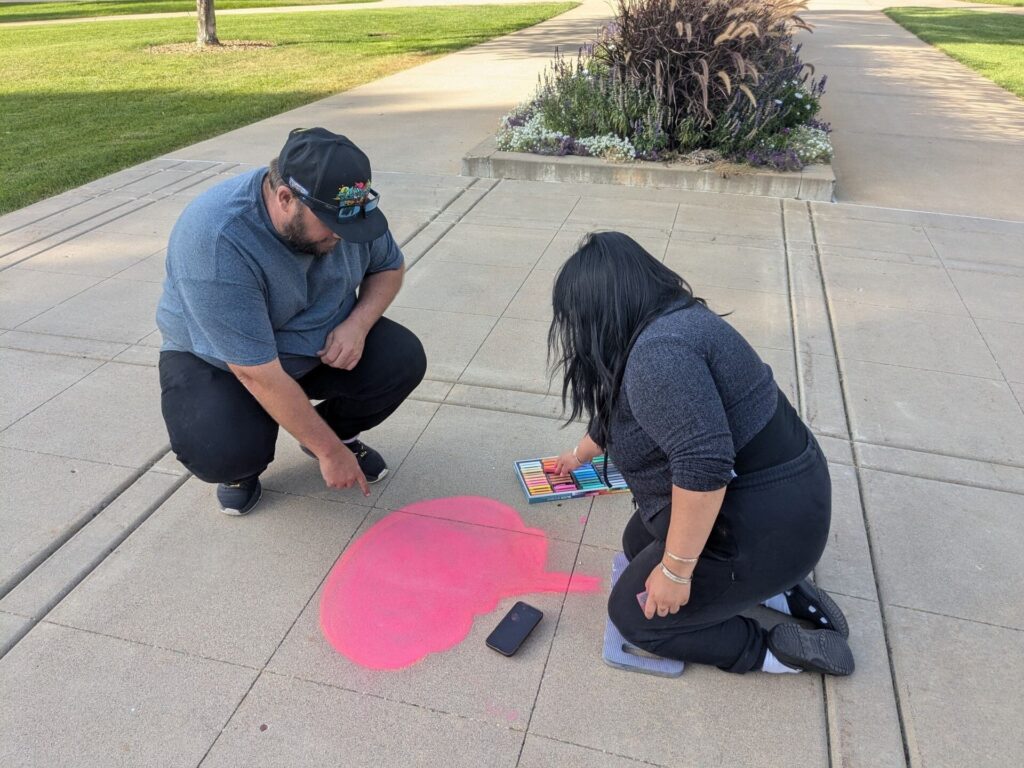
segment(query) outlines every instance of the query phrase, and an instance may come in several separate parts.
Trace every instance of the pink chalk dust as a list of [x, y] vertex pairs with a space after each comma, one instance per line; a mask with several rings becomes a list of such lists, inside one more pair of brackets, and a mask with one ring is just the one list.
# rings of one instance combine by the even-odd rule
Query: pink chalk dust
[[328, 575], [320, 605], [321, 630], [332, 647], [357, 664], [376, 670], [392, 670], [410, 666], [428, 655], [452, 648], [468, 636], [474, 617], [492, 612], [502, 599], [537, 592], [591, 592], [597, 590], [600, 579], [545, 571], [548, 541], [542, 530], [527, 528], [514, 508], [484, 497], [455, 497], [418, 502], [385, 517], [349, 547]]

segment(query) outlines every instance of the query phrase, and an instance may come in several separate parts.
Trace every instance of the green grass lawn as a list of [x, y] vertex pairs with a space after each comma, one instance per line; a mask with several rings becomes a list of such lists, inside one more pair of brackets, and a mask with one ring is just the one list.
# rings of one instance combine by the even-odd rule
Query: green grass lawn
[[194, 23], [188, 19], [96, 22], [63, 26], [0, 28], [0, 178], [0, 214], [145, 160], [373, 80], [448, 53], [540, 22], [574, 7], [572, 2], [525, 5], [440, 7], [260, 16], [225, 16], [217, 21], [220, 40], [274, 41], [275, 47], [211, 53], [152, 53], [148, 46], [194, 41]]
[[887, 15], [923, 40], [937, 47], [952, 57], [1024, 99], [1024, 15], [984, 11], [904, 7], [885, 9]]
[[[78, 2], [33, 2], [0, 4], [0, 24], [7, 22], [56, 19], [80, 17], [184, 11], [196, 11], [196, 0], [82, 0]], [[353, 3], [374, 2], [378, 0], [216, 0], [216, 10], [226, 9], [302, 5], [316, 5], [330, 3]]]

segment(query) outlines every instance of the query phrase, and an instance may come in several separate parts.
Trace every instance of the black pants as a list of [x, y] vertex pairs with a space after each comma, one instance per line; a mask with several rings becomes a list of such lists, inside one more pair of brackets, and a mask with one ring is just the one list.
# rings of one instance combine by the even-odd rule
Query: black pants
[[617, 582], [609, 599], [609, 615], [625, 639], [638, 647], [666, 658], [713, 665], [738, 674], [758, 668], [764, 659], [766, 632], [755, 619], [737, 615], [802, 581], [816, 565], [826, 545], [830, 523], [831, 485], [826, 461], [814, 437], [808, 431], [808, 446], [796, 459], [738, 477], [729, 486], [711, 536], [694, 570], [690, 600], [677, 614], [646, 619], [636, 596], [645, 590], [646, 579], [663, 558], [671, 511], [665, 507], [647, 524], [635, 513], [623, 534], [624, 551], [630, 563]]
[[[232, 373], [216, 367], [187, 352], [164, 352], [160, 356], [161, 407], [172, 447], [180, 462], [200, 479], [209, 482], [233, 482], [261, 474], [273, 460], [279, 426]], [[421, 382], [427, 366], [422, 344], [411, 331], [384, 317], [369, 332], [362, 357], [354, 370], [346, 371], [320, 365], [297, 381], [309, 398], [321, 401], [315, 409], [341, 439], [348, 439], [385, 421]]]

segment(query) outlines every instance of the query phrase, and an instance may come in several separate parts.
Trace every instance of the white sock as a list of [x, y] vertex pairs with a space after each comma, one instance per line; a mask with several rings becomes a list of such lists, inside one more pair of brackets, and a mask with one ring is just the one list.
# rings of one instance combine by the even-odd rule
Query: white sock
[[359, 436], [359, 434], [357, 434], [357, 435], [353, 437], [348, 439], [342, 440], [343, 444], [350, 444], [358, 440]]
[[800, 673], [802, 670], [790, 667], [784, 664], [775, 657], [770, 650], [766, 650], [766, 653], [762, 668], [762, 671], [775, 674], [786, 673]]
[[773, 610], [780, 612], [786, 615], [791, 615], [787, 598], [784, 592], [777, 595], [763, 602], [762, 605]]

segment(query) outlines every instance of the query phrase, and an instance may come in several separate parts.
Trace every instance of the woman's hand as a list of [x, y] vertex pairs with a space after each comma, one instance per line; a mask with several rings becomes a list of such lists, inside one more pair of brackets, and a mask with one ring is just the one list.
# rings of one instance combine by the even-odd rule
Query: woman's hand
[[656, 615], [662, 617], [676, 613], [689, 602], [691, 584], [677, 584], [668, 579], [663, 572], [660, 562], [652, 571], [646, 581], [647, 597], [644, 612], [646, 618], [651, 619]]
[[557, 458], [557, 466], [556, 470], [558, 474], [567, 474], [571, 471], [576, 469], [583, 465], [577, 460], [575, 450], [570, 450], [560, 454]]

